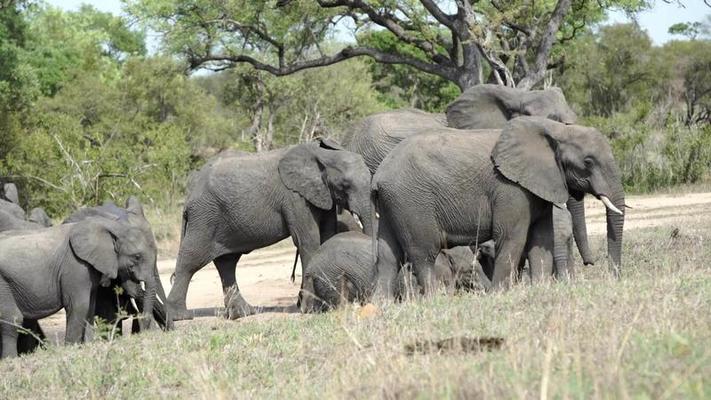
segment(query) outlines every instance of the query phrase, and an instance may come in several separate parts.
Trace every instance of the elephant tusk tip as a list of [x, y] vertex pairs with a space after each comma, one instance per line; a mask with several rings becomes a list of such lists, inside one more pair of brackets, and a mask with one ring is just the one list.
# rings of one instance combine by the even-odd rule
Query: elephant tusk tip
[[623, 211], [619, 210], [610, 200], [608, 197], [604, 196], [600, 196], [600, 199], [605, 206], [611, 211], [615, 213], [620, 215], [624, 215]]

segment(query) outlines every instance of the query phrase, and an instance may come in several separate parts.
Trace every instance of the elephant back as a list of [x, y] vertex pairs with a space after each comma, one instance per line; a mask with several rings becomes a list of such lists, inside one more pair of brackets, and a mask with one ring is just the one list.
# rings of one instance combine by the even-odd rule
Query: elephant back
[[344, 141], [346, 149], [361, 155], [372, 174], [373, 174], [384, 157], [400, 142], [407, 137], [440, 129], [445, 126], [445, 118], [443, 114], [434, 114], [415, 109], [402, 109], [378, 113], [361, 119], [353, 124], [348, 130]]

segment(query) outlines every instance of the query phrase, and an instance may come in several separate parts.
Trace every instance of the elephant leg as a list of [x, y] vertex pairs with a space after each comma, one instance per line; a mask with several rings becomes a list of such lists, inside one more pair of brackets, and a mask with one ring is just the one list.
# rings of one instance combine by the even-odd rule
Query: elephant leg
[[86, 291], [72, 294], [71, 297], [65, 307], [66, 311], [66, 321], [65, 344], [77, 344], [83, 342], [87, 331], [88, 321], [93, 321], [92, 297], [90, 291]]
[[553, 250], [555, 270], [555, 275], [557, 279], [564, 281], [571, 279], [573, 275], [572, 249], [573, 243], [573, 231], [571, 214], [567, 209], [563, 208], [553, 207], [552, 214], [553, 237], [554, 239]]
[[239, 290], [236, 280], [235, 272], [237, 264], [242, 254], [228, 254], [218, 257], [213, 261], [218, 271], [221, 280], [226, 310], [225, 315], [228, 319], [236, 319], [250, 315], [255, 314], [256, 310], [244, 299]]
[[[212, 259], [209, 253], [211, 246], [208, 244], [198, 243], [191, 243], [186, 239], [181, 245], [174, 275], [174, 280], [166, 304], [169, 317], [169, 325], [172, 321], [193, 319], [193, 312], [188, 310], [186, 304], [187, 293], [189, 284], [194, 274], [210, 262]], [[205, 249], [202, 251], [187, 251], [186, 248], [199, 249]]]
[[46, 337], [37, 320], [29, 319], [24, 319], [22, 326], [28, 333], [23, 333], [18, 336], [18, 354], [25, 354], [33, 352], [39, 347], [43, 347]]
[[494, 263], [494, 272], [492, 282], [492, 288], [497, 289], [505, 289], [509, 288], [512, 282], [512, 274], [513, 268], [518, 266], [525, 248], [530, 220], [525, 216], [516, 220], [508, 221], [497, 224], [494, 233], [493, 238], [496, 245], [496, 255]]
[[23, 317], [21, 312], [15, 301], [9, 284], [0, 275], [0, 331], [2, 346], [1, 358], [10, 358], [18, 356], [18, 334], [17, 327], [22, 325], [23, 321]]
[[408, 259], [412, 264], [416, 279], [423, 295], [429, 296], [435, 293], [437, 285], [435, 273], [435, 260], [439, 250], [431, 249], [422, 249], [418, 248], [406, 250]]
[[553, 227], [551, 221], [551, 215], [549, 211], [539, 219], [530, 229], [527, 250], [527, 256], [529, 264], [529, 271], [532, 283], [538, 283], [550, 279], [553, 273]]

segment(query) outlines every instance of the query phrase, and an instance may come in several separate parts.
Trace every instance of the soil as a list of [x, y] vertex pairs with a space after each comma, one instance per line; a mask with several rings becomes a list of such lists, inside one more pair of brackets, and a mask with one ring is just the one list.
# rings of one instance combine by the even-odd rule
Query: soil
[[[299, 288], [301, 267], [297, 265], [297, 274], [295, 283], [290, 282], [290, 276], [295, 254], [295, 249], [290, 238], [271, 246], [255, 251], [241, 258], [237, 270], [237, 281], [244, 296], [252, 305], [290, 307], [290, 311], [294, 311], [294, 305]], [[625, 231], [673, 224], [677, 226], [682, 225], [687, 221], [694, 221], [698, 214], [711, 214], [711, 192], [646, 196], [629, 196], [626, 200], [627, 205], [625, 225]], [[223, 297], [219, 278], [214, 265], [210, 264], [194, 275], [188, 291], [187, 304], [189, 309], [200, 309], [200, 317], [192, 321], [182, 321], [177, 324], [178, 329], [187, 324], [204, 322], [205, 318], [214, 318], [223, 304]], [[604, 235], [606, 230], [604, 205], [589, 196], [586, 200], [586, 212], [589, 235]], [[42, 327], [53, 342], [62, 341], [64, 329], [64, 312], [62, 311], [42, 321]], [[167, 294], [170, 289], [170, 276], [175, 266], [175, 259], [167, 259], [158, 262], [158, 268]], [[255, 319], [270, 318], [286, 314], [268, 313], [249, 317], [239, 320], [243, 322]], [[591, 241], [592, 246], [596, 246], [596, 241]], [[599, 250], [593, 247], [594, 252]]]

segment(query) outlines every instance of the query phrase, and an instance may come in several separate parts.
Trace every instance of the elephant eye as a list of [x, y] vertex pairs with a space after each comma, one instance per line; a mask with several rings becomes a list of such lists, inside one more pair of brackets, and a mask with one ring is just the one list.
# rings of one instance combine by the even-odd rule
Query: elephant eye
[[132, 256], [132, 259], [137, 262], [140, 262], [142, 259], [142, 254], [138, 253]]

